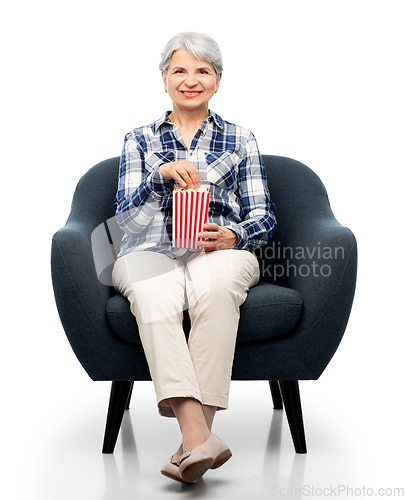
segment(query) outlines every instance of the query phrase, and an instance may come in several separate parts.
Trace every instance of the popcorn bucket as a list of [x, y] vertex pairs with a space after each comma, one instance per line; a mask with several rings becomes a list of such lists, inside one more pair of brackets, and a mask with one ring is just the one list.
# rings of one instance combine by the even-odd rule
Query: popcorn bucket
[[203, 250], [202, 242], [204, 238], [198, 238], [197, 234], [203, 230], [203, 225], [207, 222], [209, 201], [210, 188], [201, 187], [193, 189], [185, 189], [181, 188], [173, 190], [173, 232], [172, 241], [173, 247], [180, 248], [185, 248], [199, 250]]

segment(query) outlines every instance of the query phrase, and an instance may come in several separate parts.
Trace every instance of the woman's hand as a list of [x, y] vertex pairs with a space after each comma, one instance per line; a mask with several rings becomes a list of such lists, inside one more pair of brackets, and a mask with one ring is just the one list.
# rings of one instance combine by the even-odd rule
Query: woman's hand
[[198, 168], [194, 164], [187, 160], [181, 160], [181, 161], [165, 163], [160, 166], [159, 169], [160, 174], [167, 180], [173, 180], [177, 182], [181, 187], [186, 188], [197, 188], [201, 186], [201, 181], [200, 174]]
[[204, 231], [197, 234], [197, 236], [203, 238], [208, 238], [211, 240], [202, 242], [205, 251], [211, 251], [225, 249], [230, 249], [235, 248], [238, 242], [238, 238], [235, 232], [230, 229], [226, 227], [220, 226], [215, 223], [207, 223], [203, 225]]

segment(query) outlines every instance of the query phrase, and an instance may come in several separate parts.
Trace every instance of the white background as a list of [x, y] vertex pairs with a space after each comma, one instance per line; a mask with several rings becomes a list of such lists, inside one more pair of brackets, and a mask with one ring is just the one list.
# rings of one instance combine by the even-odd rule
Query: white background
[[[160, 54], [169, 38], [180, 31], [203, 31], [216, 39], [222, 49], [225, 69], [218, 94], [213, 99], [210, 107], [225, 119], [253, 130], [262, 153], [289, 156], [306, 164], [318, 174], [326, 186], [336, 219], [355, 233], [359, 249], [358, 287], [348, 328], [336, 356], [319, 381], [307, 387], [307, 406], [329, 397], [343, 417], [347, 431], [350, 425], [349, 408], [361, 408], [365, 415], [358, 430], [367, 442], [391, 442], [379, 472], [390, 459], [392, 474], [387, 485], [394, 484], [404, 443], [402, 399], [404, 338], [403, 309], [403, 246], [404, 92], [404, 1], [377, 1], [257, 1], [221, 0], [200, 2], [72, 0], [68, 2], [22, 0], [1, 8], [0, 34], [2, 51], [1, 110], [2, 301], [2, 339], [1, 360], [2, 400], [5, 410], [1, 412], [4, 452], [9, 453], [9, 483], [28, 487], [19, 474], [41, 464], [41, 437], [65, 432], [52, 421], [53, 410], [78, 405], [77, 413], [85, 417], [88, 402], [95, 398], [104, 409], [109, 386], [91, 382], [73, 355], [60, 324], [54, 302], [50, 276], [50, 237], [65, 223], [76, 183], [89, 168], [103, 160], [120, 154], [125, 133], [136, 126], [150, 123], [171, 107], [158, 70]], [[383, 405], [385, 422], [375, 410]]]

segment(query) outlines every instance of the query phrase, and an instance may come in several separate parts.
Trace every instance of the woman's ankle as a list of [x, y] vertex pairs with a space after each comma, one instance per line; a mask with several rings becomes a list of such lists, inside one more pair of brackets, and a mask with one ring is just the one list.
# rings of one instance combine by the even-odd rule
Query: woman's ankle
[[[176, 454], [182, 454], [179, 452], [191, 451], [205, 442], [210, 435], [212, 422], [216, 408], [211, 407], [207, 408], [202, 406], [198, 400], [191, 398], [172, 398], [169, 401], [173, 411], [177, 418], [183, 437], [183, 443]], [[211, 411], [206, 412], [207, 409]]]
[[182, 455], [183, 453], [183, 444], [181, 444], [177, 451], [176, 451], [174, 455]]
[[202, 444], [207, 440], [211, 433], [205, 421], [201, 422], [191, 420], [184, 423], [182, 428], [183, 440], [183, 451], [191, 451], [198, 446]]

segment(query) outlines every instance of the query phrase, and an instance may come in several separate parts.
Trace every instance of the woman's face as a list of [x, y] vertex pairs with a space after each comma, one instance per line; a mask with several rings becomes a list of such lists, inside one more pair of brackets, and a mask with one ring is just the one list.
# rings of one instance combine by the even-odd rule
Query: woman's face
[[165, 76], [163, 76], [165, 90], [167, 91], [173, 102], [173, 105], [179, 109], [188, 111], [208, 108], [208, 103], [211, 98], [218, 88], [221, 77], [216, 75], [213, 65], [206, 61], [199, 60], [186, 50], [177, 50], [172, 55], [169, 67]]

